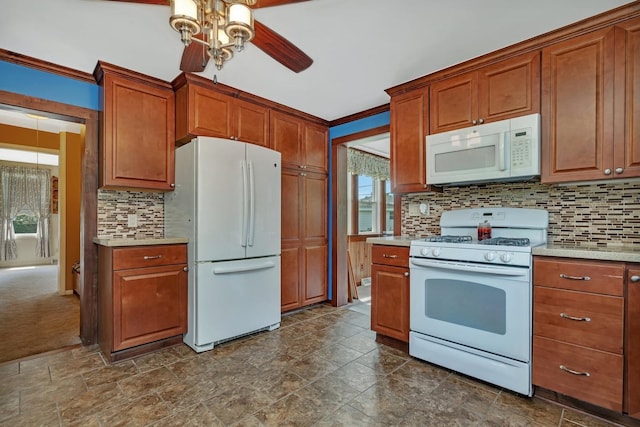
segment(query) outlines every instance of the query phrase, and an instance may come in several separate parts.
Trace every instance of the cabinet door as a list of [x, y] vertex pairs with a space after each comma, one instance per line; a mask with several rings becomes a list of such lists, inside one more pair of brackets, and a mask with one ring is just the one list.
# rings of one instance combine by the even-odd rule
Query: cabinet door
[[105, 188], [137, 188], [170, 191], [174, 182], [174, 117], [175, 111], [173, 91], [105, 73], [104, 84], [104, 123], [103, 140], [101, 146], [101, 186]]
[[187, 275], [184, 264], [167, 266], [115, 271], [113, 277], [113, 351], [116, 351], [185, 333], [187, 325]]
[[304, 168], [310, 171], [315, 171], [323, 173], [327, 173], [328, 169], [328, 129], [323, 126], [310, 123], [304, 123], [304, 132], [302, 142], [302, 147], [304, 154]]
[[477, 72], [472, 72], [446, 79], [432, 84], [430, 88], [430, 100], [429, 107], [430, 111], [429, 130], [429, 134], [437, 133], [471, 126], [478, 116], [478, 107]]
[[327, 299], [327, 267], [328, 257], [326, 241], [315, 243], [306, 243], [303, 249], [304, 263], [304, 293], [303, 304], [308, 305], [323, 301]]
[[625, 330], [626, 342], [625, 354], [626, 368], [625, 391], [625, 410], [630, 416], [640, 419], [640, 265], [633, 265], [627, 272], [626, 318], [626, 326]]
[[371, 329], [379, 333], [405, 342], [409, 341], [409, 268], [372, 264], [371, 271], [372, 277], [371, 294], [372, 298], [371, 311]]
[[282, 163], [283, 167], [299, 167], [303, 161], [300, 147], [302, 131], [302, 121], [296, 117], [278, 112], [271, 111], [270, 118], [270, 132], [271, 148], [281, 153], [282, 157]]
[[191, 85], [189, 88], [189, 96], [188, 133], [192, 135], [228, 138], [231, 136], [231, 111], [233, 98], [202, 87]]
[[299, 176], [301, 176], [304, 196], [303, 203], [303, 237], [305, 240], [314, 239], [327, 239], [327, 200], [328, 194], [327, 175], [322, 174], [304, 173]]
[[613, 29], [604, 29], [552, 45], [542, 50], [542, 183], [603, 179], [611, 176], [613, 149], [613, 99], [614, 33]]
[[427, 127], [427, 91], [419, 90], [392, 98], [390, 107], [391, 115], [391, 122], [390, 126], [391, 132], [391, 178], [394, 193], [402, 193], [420, 191], [424, 191], [426, 184], [426, 174], [425, 139]]
[[616, 120], [614, 128], [615, 147], [613, 168], [615, 176], [628, 178], [640, 176], [640, 17], [619, 25], [616, 29], [615, 41], [616, 45], [616, 87], [615, 100]]
[[[282, 169], [281, 206], [281, 240], [283, 245], [288, 244], [300, 244], [302, 241], [302, 204], [301, 200], [302, 194], [302, 182], [300, 178], [300, 171], [293, 169]], [[283, 267], [285, 265], [283, 260]]]
[[281, 251], [281, 311], [285, 312], [293, 309], [301, 307], [301, 286], [302, 280], [301, 257], [302, 257], [300, 245], [288, 246], [283, 244]]
[[478, 119], [486, 123], [539, 112], [540, 108], [540, 51], [520, 56], [509, 60], [505, 60], [493, 65], [484, 67], [478, 70]]
[[231, 137], [240, 141], [247, 142], [265, 147], [269, 147], [269, 112], [268, 108], [240, 100], [234, 100], [233, 109], [233, 128]]

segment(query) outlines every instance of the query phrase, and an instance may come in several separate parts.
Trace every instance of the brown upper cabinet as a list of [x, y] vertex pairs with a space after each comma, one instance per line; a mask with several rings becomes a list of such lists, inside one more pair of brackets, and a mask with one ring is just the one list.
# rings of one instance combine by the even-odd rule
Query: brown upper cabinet
[[271, 110], [270, 118], [270, 130], [271, 148], [281, 153], [283, 168], [289, 167], [307, 170], [313, 172], [328, 173], [328, 127], [311, 122], [296, 116]]
[[640, 81], [640, 19], [636, 18], [602, 30], [594, 31], [550, 46], [542, 50], [542, 127], [543, 131], [542, 160], [542, 181], [546, 183], [640, 177]]
[[206, 136], [237, 140], [267, 147], [269, 142], [269, 108], [265, 106], [239, 99], [225, 86], [220, 85], [220, 91], [211, 83], [182, 76], [174, 81], [176, 93], [176, 141], [182, 145], [197, 136]]
[[174, 123], [175, 105], [173, 89], [169, 83], [109, 64], [100, 61], [93, 73], [100, 87], [102, 113], [100, 143], [100, 188], [140, 189], [158, 191], [171, 191], [174, 185]]
[[426, 89], [419, 89], [391, 97], [390, 108], [390, 161], [392, 191], [396, 194], [425, 191], [426, 187], [425, 148], [425, 139], [428, 123], [428, 94]]
[[540, 52], [536, 51], [498, 62], [476, 70], [432, 83], [430, 87], [430, 109], [429, 133], [432, 134], [539, 112], [540, 108]]

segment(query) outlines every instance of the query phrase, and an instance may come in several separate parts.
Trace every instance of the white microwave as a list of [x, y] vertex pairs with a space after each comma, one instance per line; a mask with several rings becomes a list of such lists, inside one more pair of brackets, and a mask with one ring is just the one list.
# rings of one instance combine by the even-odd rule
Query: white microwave
[[540, 175], [540, 114], [533, 114], [519, 117], [426, 136], [427, 184], [443, 185], [526, 180]]

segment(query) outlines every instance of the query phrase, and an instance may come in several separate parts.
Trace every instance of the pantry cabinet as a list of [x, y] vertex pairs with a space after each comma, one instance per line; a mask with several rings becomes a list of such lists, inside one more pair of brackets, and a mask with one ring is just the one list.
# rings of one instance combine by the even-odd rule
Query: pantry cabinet
[[638, 177], [640, 173], [640, 128], [638, 124], [640, 113], [640, 54], [638, 47], [640, 40], [640, 19], [633, 20], [578, 36], [542, 49], [542, 181], [546, 183]]
[[417, 90], [407, 93], [392, 97], [390, 105], [390, 161], [392, 192], [396, 194], [426, 190], [426, 172], [425, 139], [428, 123], [427, 106], [428, 94], [426, 90]]
[[475, 71], [462, 74], [432, 83], [430, 88], [429, 115], [429, 134], [432, 134], [539, 112], [540, 108], [540, 52], [536, 51], [482, 67]]
[[100, 155], [99, 159], [100, 181], [100, 188], [113, 189], [136, 189], [160, 191], [171, 191], [174, 185], [174, 127], [175, 103], [173, 89], [169, 83], [109, 64], [100, 61], [93, 73], [100, 87], [100, 98], [102, 107], [100, 129]]
[[289, 168], [282, 168], [282, 197], [281, 242], [282, 264], [281, 289], [281, 308], [283, 312], [324, 301], [327, 299], [328, 249], [327, 215], [328, 175]]
[[197, 136], [206, 136], [237, 140], [267, 147], [269, 143], [269, 108], [260, 104], [250, 102], [237, 98], [237, 94], [230, 88], [221, 86], [217, 91], [217, 86], [187, 77], [174, 81], [176, 93], [176, 141], [180, 144], [186, 143]]
[[626, 274], [627, 285], [626, 306], [626, 313], [625, 350], [626, 362], [625, 395], [624, 410], [629, 416], [640, 419], [640, 264], [632, 264], [628, 266]]
[[294, 168], [311, 172], [328, 173], [328, 128], [293, 115], [280, 112], [272, 111], [270, 116], [271, 142], [271, 148], [281, 153], [283, 168]]
[[156, 348], [181, 342], [182, 336], [187, 330], [187, 248], [186, 244], [121, 247], [99, 246], [99, 288], [98, 292], [99, 322], [99, 344], [106, 357], [112, 362], [134, 356]]
[[625, 263], [541, 257], [534, 257], [533, 385], [535, 385], [618, 412], [622, 412], [625, 356], [624, 350], [625, 312], [624, 281]]
[[371, 329], [382, 335], [390, 337], [408, 343], [409, 339], [409, 309], [410, 305], [409, 248], [407, 247], [380, 245], [373, 245], [371, 256], [372, 261], [371, 270]]

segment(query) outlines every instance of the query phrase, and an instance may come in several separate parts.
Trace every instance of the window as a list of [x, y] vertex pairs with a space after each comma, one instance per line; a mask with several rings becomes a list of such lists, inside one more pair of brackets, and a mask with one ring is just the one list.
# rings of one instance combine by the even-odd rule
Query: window
[[13, 222], [14, 230], [15, 234], [37, 234], [37, 219], [30, 210], [24, 209], [14, 218]]
[[368, 233], [393, 234], [394, 217], [393, 212], [394, 207], [393, 196], [390, 191], [391, 187], [390, 181], [377, 179], [367, 175], [362, 174], [360, 175], [353, 175], [349, 183], [349, 204], [348, 208], [350, 221], [349, 222], [349, 234], [355, 234]]

